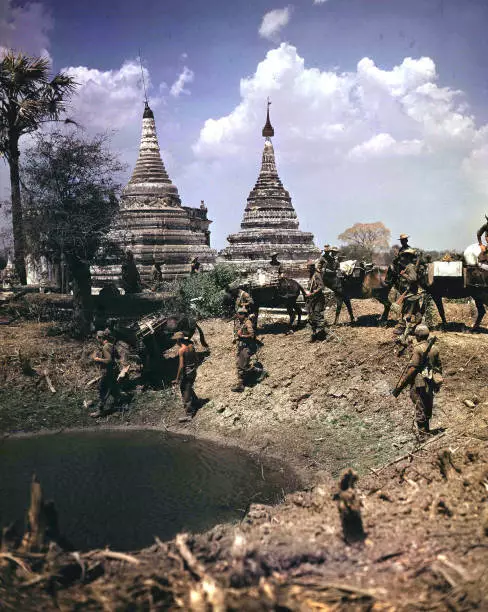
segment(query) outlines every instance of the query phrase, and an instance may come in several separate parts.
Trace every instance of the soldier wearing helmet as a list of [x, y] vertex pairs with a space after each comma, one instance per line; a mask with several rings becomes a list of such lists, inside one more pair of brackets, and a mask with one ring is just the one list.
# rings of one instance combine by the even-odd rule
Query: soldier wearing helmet
[[98, 410], [91, 413], [90, 416], [96, 418], [103, 416], [106, 412], [105, 410], [106, 404], [112, 396], [115, 405], [119, 402], [121, 395], [118, 383], [119, 368], [117, 362], [120, 358], [115, 342], [109, 329], [97, 331], [96, 336], [101, 348], [100, 354], [93, 354], [91, 359], [99, 365], [102, 372], [99, 384], [99, 393]]
[[395, 285], [398, 290], [402, 292], [408, 289], [409, 280], [405, 279], [403, 274], [402, 274], [409, 265], [415, 269], [417, 267], [417, 263], [419, 256], [419, 252], [408, 244], [409, 236], [403, 232], [399, 237], [400, 245], [389, 267], [384, 285], [391, 287]]
[[433, 407], [434, 394], [439, 391], [442, 381], [442, 365], [439, 350], [435, 345], [436, 337], [429, 338], [430, 333], [428, 327], [424, 325], [418, 325], [415, 331], [417, 341], [406, 369], [392, 393], [396, 398], [406, 386], [410, 383], [410, 397], [414, 405], [417, 429], [421, 435], [428, 434]]
[[234, 341], [237, 345], [236, 363], [237, 375], [237, 383], [231, 390], [235, 392], [240, 392], [244, 391], [249, 375], [253, 374], [257, 375], [258, 380], [262, 380], [267, 374], [264, 369], [251, 366], [251, 356], [255, 354], [257, 349], [257, 344], [254, 327], [248, 315], [248, 310], [242, 307], [237, 310], [234, 326]]
[[324, 246], [322, 255], [319, 261], [318, 267], [328, 288], [335, 292], [341, 293], [343, 288], [342, 275], [340, 268], [339, 255], [339, 248], [336, 246], [331, 246], [327, 244]]
[[307, 268], [309, 275], [309, 281], [307, 290], [305, 293], [307, 299], [308, 321], [312, 329], [311, 342], [315, 342], [318, 339], [326, 339], [325, 329], [324, 312], [325, 307], [324, 284], [321, 272], [317, 268], [316, 261], [310, 260], [307, 263]]

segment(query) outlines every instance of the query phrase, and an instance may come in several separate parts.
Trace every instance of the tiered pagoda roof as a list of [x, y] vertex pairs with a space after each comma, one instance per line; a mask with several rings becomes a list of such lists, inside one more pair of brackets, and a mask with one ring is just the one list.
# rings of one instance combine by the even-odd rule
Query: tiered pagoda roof
[[[164, 280], [171, 280], [189, 273], [191, 257], [198, 256], [204, 269], [215, 262], [215, 251], [209, 247], [209, 222], [206, 207], [192, 208], [182, 206], [178, 190], [169, 177], [161, 157], [153, 112], [146, 101], [143, 116], [139, 155], [130, 180], [124, 189], [121, 197], [119, 218], [113, 232], [113, 237], [123, 251], [130, 249], [142, 278], [148, 281], [153, 260], [160, 262]], [[109, 281], [120, 282], [120, 262], [116, 265], [95, 268], [94, 275], [100, 285]]]
[[219, 253], [219, 260], [234, 264], [244, 271], [252, 271], [260, 268], [266, 268], [272, 253], [278, 253], [278, 259], [283, 263], [285, 271], [289, 276], [301, 277], [305, 276], [306, 261], [311, 258], [316, 259], [320, 253], [319, 249], [315, 246], [313, 234], [299, 230], [299, 222], [288, 191], [284, 188], [277, 171], [274, 149], [271, 139], [275, 132], [270, 120], [268, 103], [267, 120], [262, 132], [265, 139], [260, 173], [254, 187], [250, 192], [239, 232], [228, 236], [229, 245]]

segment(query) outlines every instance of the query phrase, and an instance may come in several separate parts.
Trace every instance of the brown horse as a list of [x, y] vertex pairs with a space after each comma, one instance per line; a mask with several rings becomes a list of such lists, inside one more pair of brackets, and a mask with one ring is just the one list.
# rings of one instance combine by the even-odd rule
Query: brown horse
[[323, 279], [325, 286], [333, 291], [337, 302], [334, 324], [337, 324], [343, 304], [345, 304], [349, 314], [351, 324], [355, 323], [355, 320], [352, 308], [351, 299], [368, 299], [373, 298], [377, 300], [385, 307], [380, 319], [380, 323], [386, 323], [391, 308], [391, 304], [388, 298], [390, 288], [385, 283], [387, 268], [375, 266], [371, 269], [360, 268], [360, 277], [347, 276], [339, 277], [332, 277], [324, 272]]

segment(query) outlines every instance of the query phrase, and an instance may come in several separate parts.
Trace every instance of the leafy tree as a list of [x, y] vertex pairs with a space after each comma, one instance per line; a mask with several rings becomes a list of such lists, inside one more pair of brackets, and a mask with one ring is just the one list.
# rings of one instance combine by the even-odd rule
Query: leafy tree
[[9, 50], [0, 59], [0, 155], [4, 156], [9, 164], [10, 174], [13, 234], [14, 238], [14, 256], [17, 273], [22, 283], [26, 283], [25, 257], [23, 219], [20, 185], [19, 158], [20, 158], [19, 141], [22, 135], [36, 131], [43, 122], [58, 120], [65, 108], [65, 103], [76, 87], [74, 80], [61, 72], [49, 80], [49, 62], [47, 58], [32, 57]]
[[26, 232], [30, 252], [36, 257], [46, 255], [53, 261], [65, 261], [73, 283], [74, 316], [75, 330], [80, 337], [89, 334], [92, 317], [91, 282], [90, 265], [100, 247], [106, 242], [111, 223], [118, 209], [117, 195], [121, 186], [115, 177], [125, 168], [107, 147], [108, 139], [104, 134], [87, 139], [78, 129], [67, 133], [56, 131], [49, 134], [39, 133], [32, 148], [26, 153], [26, 161], [22, 168], [25, 186], [24, 193], [24, 203]]
[[202, 318], [223, 316], [225, 312], [224, 297], [224, 291], [227, 286], [237, 280], [239, 274], [235, 268], [227, 264], [218, 264], [212, 270], [192, 275], [178, 282], [179, 287], [178, 298], [179, 296], [178, 310], [191, 312], [195, 312], [198, 316]]
[[377, 222], [373, 223], [355, 223], [352, 227], [348, 228], [337, 237], [341, 242], [345, 243], [343, 250], [347, 252], [347, 255], [353, 258], [368, 260], [372, 260], [374, 254], [389, 248], [391, 232], [382, 222]]

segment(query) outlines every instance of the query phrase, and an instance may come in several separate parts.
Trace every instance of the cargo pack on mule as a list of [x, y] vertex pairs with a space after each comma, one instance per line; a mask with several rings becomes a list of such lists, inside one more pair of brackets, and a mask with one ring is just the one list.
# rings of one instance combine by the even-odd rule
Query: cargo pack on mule
[[198, 330], [200, 342], [204, 348], [208, 348], [203, 331], [199, 326], [195, 317], [182, 314], [167, 315], [159, 312], [146, 316], [129, 326], [123, 326], [119, 324], [115, 324], [112, 329], [113, 334], [116, 339], [127, 343], [137, 354], [143, 366], [143, 376], [153, 373], [157, 368], [157, 364], [161, 362], [162, 354], [176, 343], [173, 337], [175, 333], [180, 331], [184, 333], [186, 337], [191, 338]]

